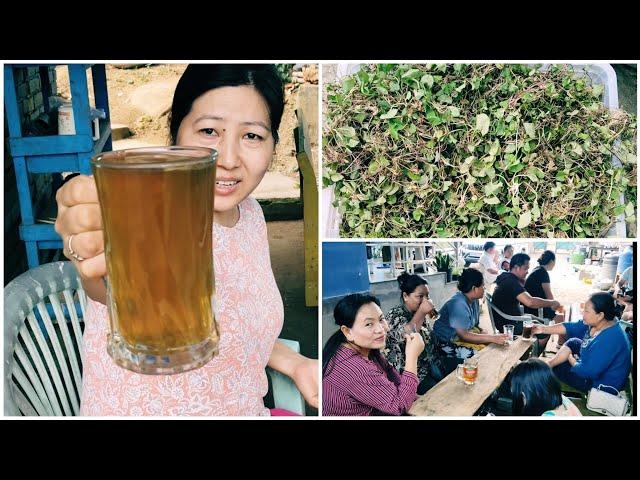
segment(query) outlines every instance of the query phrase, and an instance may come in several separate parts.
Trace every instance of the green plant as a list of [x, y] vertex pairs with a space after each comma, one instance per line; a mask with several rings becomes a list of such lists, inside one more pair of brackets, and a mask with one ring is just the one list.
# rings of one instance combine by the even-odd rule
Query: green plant
[[[342, 215], [341, 235], [347, 237], [603, 237], [622, 212], [635, 222], [636, 202], [636, 117], [621, 111], [609, 111], [602, 102], [603, 87], [575, 75], [568, 66], [556, 65], [545, 71], [524, 65], [447, 64], [408, 65], [380, 64], [364, 67], [338, 85], [328, 85], [328, 103], [323, 144], [323, 185], [334, 185], [338, 212]], [[613, 153], [620, 159], [622, 166], [612, 163]]]
[[283, 83], [287, 83], [291, 82], [293, 68], [295, 64], [276, 64], [276, 69], [277, 69]]
[[435, 260], [437, 271], [444, 272], [448, 271], [451, 267], [452, 260], [450, 255], [439, 252], [436, 252], [435, 256]]

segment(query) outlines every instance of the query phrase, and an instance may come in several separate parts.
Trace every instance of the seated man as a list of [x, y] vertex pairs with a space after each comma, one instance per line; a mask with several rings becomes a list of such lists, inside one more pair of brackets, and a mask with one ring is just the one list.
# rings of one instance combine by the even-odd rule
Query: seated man
[[[549, 300], [538, 297], [533, 297], [525, 290], [524, 283], [526, 279], [529, 268], [530, 257], [526, 254], [522, 253], [517, 253], [510, 259], [510, 272], [505, 272], [498, 276], [496, 280], [496, 286], [493, 296], [493, 304], [504, 313], [508, 315], [521, 316], [520, 304], [533, 308], [549, 307], [555, 309], [559, 307], [560, 303], [555, 300]], [[494, 311], [493, 314], [495, 325], [499, 332], [503, 332], [503, 326], [507, 324], [514, 324], [514, 335], [521, 335], [523, 328], [522, 322], [518, 322], [506, 319]]]

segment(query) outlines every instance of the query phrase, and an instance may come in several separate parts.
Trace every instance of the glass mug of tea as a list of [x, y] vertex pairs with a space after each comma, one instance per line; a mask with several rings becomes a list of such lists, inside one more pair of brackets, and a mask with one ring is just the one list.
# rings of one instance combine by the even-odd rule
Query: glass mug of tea
[[525, 339], [532, 339], [533, 320], [529, 319], [530, 320], [524, 320], [523, 323], [523, 331], [522, 338]]
[[470, 358], [466, 358], [462, 364], [457, 365], [456, 375], [458, 379], [462, 381], [467, 385], [474, 385], [476, 381], [478, 370], [478, 362], [477, 358], [471, 357]]
[[117, 364], [132, 371], [145, 374], [174, 374], [201, 367], [210, 361], [218, 352], [219, 335], [214, 313], [214, 282], [212, 237], [215, 179], [217, 152], [209, 148], [195, 147], [150, 147], [108, 152], [95, 156], [91, 162], [101, 207], [107, 269], [107, 303], [110, 320], [110, 333], [108, 337], [108, 352]]

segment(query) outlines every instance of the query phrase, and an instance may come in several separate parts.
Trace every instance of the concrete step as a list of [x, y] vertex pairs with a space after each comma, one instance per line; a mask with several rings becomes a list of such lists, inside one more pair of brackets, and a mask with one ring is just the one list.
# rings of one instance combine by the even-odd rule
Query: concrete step
[[115, 141], [121, 140], [131, 136], [131, 133], [128, 125], [116, 123], [111, 123], [112, 135], [112, 140]]
[[284, 199], [288, 198], [293, 199], [299, 199], [300, 195], [300, 191], [299, 180], [290, 177], [278, 172], [267, 172], [261, 182], [251, 195], [260, 200], [265, 199]]
[[267, 172], [265, 176], [252, 195], [261, 204], [265, 217], [266, 221], [274, 221], [297, 220], [303, 218], [303, 208], [300, 190], [299, 182], [295, 179], [278, 172]]

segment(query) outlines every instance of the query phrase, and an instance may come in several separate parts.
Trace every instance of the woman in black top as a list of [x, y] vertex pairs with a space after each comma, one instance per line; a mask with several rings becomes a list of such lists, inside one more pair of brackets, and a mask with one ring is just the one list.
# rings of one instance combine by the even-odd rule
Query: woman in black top
[[[538, 260], [539, 266], [532, 271], [527, 278], [524, 285], [526, 290], [531, 296], [543, 298], [549, 300], [555, 300], [551, 290], [549, 272], [555, 267], [555, 254], [551, 251], [545, 250]], [[543, 313], [544, 318], [553, 319], [558, 323], [563, 320], [563, 316], [557, 316], [553, 308], [545, 307]], [[538, 309], [529, 308], [525, 306], [525, 313], [529, 313], [538, 316]]]

